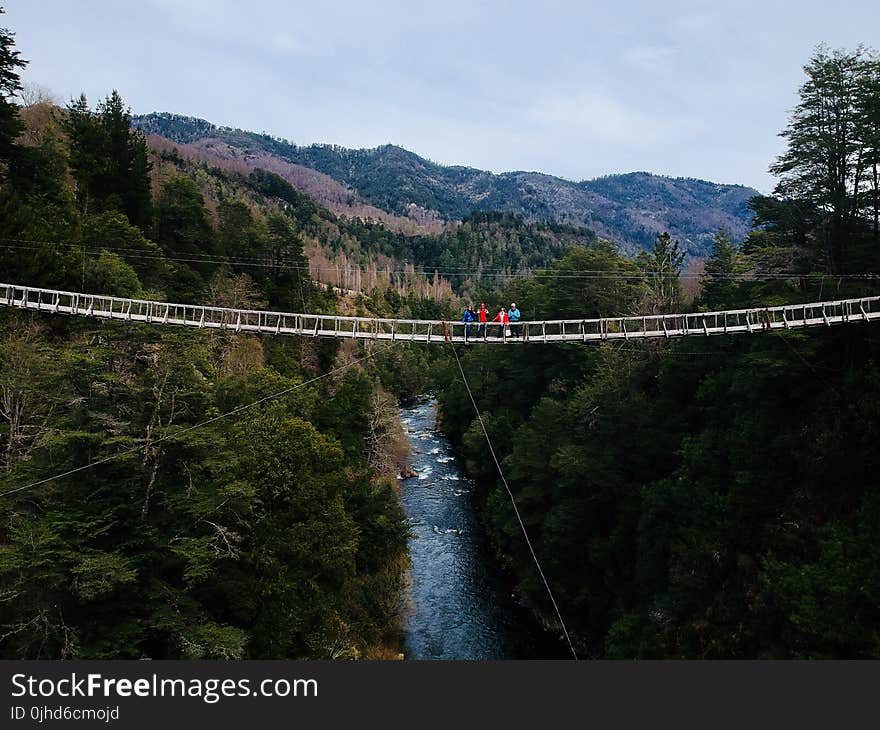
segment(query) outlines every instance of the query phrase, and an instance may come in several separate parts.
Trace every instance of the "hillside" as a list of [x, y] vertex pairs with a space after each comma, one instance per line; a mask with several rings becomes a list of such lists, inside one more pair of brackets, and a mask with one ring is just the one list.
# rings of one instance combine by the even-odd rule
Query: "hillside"
[[737, 241], [744, 239], [750, 224], [749, 198], [758, 193], [754, 189], [685, 178], [671, 178], [640, 172], [576, 182], [537, 172], [512, 172], [496, 174], [467, 167], [439, 165], [393, 144], [360, 151], [329, 145], [299, 146], [271, 136], [213, 125], [205, 120], [164, 113], [135, 117], [134, 124], [148, 134], [161, 136], [187, 148], [206, 162], [234, 159], [274, 170], [336, 212], [367, 216], [401, 225], [404, 219], [436, 230], [441, 220], [461, 220], [476, 211], [502, 211], [520, 214], [528, 221], [550, 221], [586, 227], [618, 243], [625, 252], [647, 249], [659, 233], [667, 229], [691, 256], [706, 255], [716, 229], [726, 227]]
[[[361, 204], [345, 203], [342, 216], [316, 202], [314, 188], [311, 196], [295, 188], [288, 180], [302, 180], [292, 168], [299, 167], [276, 160], [271, 172], [256, 165], [267, 161], [262, 157], [241, 161], [226, 159], [210, 166], [202, 155], [193, 153], [194, 146], [175, 143], [154, 135], [148, 138], [155, 195], [159, 195], [165, 180], [180, 172], [196, 180], [213, 223], [225, 231], [233, 210], [242, 205], [254, 209], [282, 210], [295, 222], [312, 275], [318, 282], [345, 290], [354, 290], [385, 298], [389, 289], [405, 299], [408, 295], [448, 302], [453, 296], [452, 285], [458, 294], [476, 296], [477, 287], [502, 283], [513, 273], [546, 268], [569, 246], [588, 246], [597, 239], [592, 230], [556, 223], [529, 223], [513, 213], [475, 213], [456, 225], [443, 225], [434, 233], [435, 225], [427, 221], [420, 223]], [[223, 253], [237, 258], [254, 254], [251, 234], [236, 234], [227, 235], [229, 242]], [[302, 167], [313, 176], [311, 182], [327, 176]], [[335, 191], [331, 185], [318, 185], [318, 190]], [[403, 304], [392, 295], [395, 311]], [[370, 211], [379, 211], [384, 217], [377, 218]]]

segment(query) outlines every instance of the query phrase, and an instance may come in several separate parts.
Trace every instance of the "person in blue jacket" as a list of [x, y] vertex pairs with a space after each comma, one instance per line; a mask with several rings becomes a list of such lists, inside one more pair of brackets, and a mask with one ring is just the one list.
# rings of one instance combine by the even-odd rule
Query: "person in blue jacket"
[[473, 309], [473, 305], [469, 305], [464, 311], [461, 320], [465, 325], [464, 331], [465, 341], [467, 342], [472, 330], [472, 323], [475, 319], [475, 315]]
[[510, 324], [511, 335], [515, 337], [520, 337], [522, 328], [519, 323], [521, 319], [521, 311], [517, 308], [516, 303], [512, 303], [508, 312], [508, 316]]

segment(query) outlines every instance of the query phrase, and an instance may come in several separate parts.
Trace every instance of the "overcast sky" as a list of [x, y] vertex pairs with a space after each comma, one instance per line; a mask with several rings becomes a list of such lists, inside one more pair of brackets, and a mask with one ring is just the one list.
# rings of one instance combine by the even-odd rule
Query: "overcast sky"
[[134, 112], [168, 111], [205, 118], [215, 123], [274, 134], [298, 143], [329, 142], [357, 148], [396, 143], [439, 162], [494, 170], [536, 170], [576, 179], [637, 170], [751, 185], [766, 193], [774, 183], [766, 168], [782, 148], [777, 133], [783, 128], [802, 79], [802, 67], [820, 41], [835, 47], [880, 46], [880, 3], [875, 0], [773, 2], [594, 1], [491, 2], [444, 0], [431, 3], [245, 0], [0, 0], [7, 10], [0, 23], [17, 33], [17, 46], [30, 62], [23, 80], [48, 87], [62, 102], [84, 91], [93, 103], [117, 87]]

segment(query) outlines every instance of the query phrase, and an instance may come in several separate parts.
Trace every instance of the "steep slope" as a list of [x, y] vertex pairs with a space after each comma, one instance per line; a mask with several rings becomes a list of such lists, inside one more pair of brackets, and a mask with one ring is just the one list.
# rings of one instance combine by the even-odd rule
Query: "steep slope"
[[[311, 169], [338, 183], [349, 196], [345, 200], [350, 209], [376, 209], [421, 223], [436, 223], [436, 219], [459, 220], [476, 211], [503, 211], [516, 213], [531, 221], [548, 220], [588, 227], [631, 252], [649, 247], [658, 233], [667, 229], [692, 256], [705, 255], [712, 235], [721, 225], [729, 230], [736, 241], [744, 238], [751, 219], [746, 201], [758, 192], [743, 186], [718, 184], [694, 179], [665, 177], [641, 172], [577, 182], [535, 172], [512, 172], [496, 174], [467, 167], [439, 165], [393, 144], [365, 150], [353, 150], [331, 145], [298, 146], [274, 137], [212, 125], [206, 121], [169, 114], [151, 114], [135, 118], [135, 124], [148, 133], [160, 135], [181, 144], [195, 146], [204, 154], [234, 151], [246, 158], [271, 156], [301, 169]], [[308, 191], [328, 207], [339, 206], [340, 192], [325, 185], [310, 187]], [[286, 177], [293, 184], [305, 188], [309, 183]]]

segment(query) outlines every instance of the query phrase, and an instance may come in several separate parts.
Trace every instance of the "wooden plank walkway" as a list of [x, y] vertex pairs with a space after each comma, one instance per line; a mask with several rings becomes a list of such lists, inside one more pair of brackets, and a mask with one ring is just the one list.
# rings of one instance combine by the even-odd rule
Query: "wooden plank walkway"
[[472, 323], [466, 339], [465, 323], [428, 320], [368, 318], [213, 307], [133, 299], [6, 284], [0, 284], [0, 305], [43, 312], [166, 325], [283, 335], [441, 344], [446, 342], [502, 344], [603, 341], [746, 333], [863, 322], [880, 319], [880, 296], [715, 312], [521, 322], [521, 337], [508, 336], [499, 324], [488, 323], [484, 334]]

